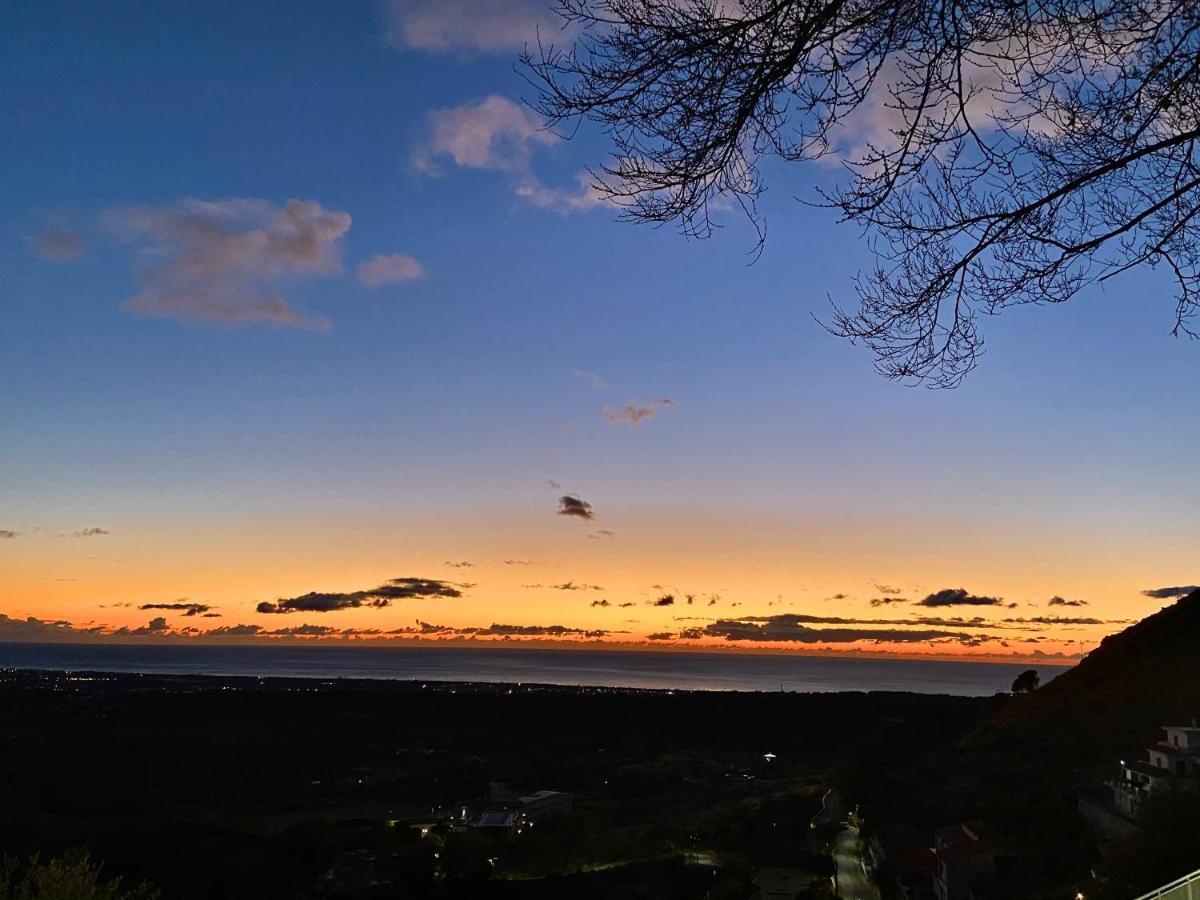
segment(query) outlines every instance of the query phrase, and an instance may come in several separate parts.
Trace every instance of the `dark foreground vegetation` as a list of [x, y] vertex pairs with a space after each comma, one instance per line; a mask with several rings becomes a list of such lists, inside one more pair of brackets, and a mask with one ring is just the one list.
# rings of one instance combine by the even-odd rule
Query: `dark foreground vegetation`
[[[0, 897], [141, 898], [160, 890], [163, 898], [257, 897], [749, 898], [770, 868], [808, 880], [797, 896], [833, 896], [831, 846], [845, 846], [845, 822], [861, 823], [862, 845], [898, 825], [926, 835], [953, 823], [979, 822], [1014, 863], [993, 896], [1127, 898], [1200, 866], [1200, 803], [1188, 792], [1164, 794], [1145, 806], [1138, 831], [1117, 837], [1097, 833], [1080, 813], [1079, 799], [1112, 775], [1117, 758], [1137, 758], [1164, 723], [1186, 721], [1200, 706], [1200, 593], [1111, 638], [1072, 671], [1023, 695], [976, 698], [898, 694], [703, 693], [543, 686], [118, 675], [0, 670], [0, 851], [7, 859]], [[548, 790], [570, 793], [570, 809], [499, 828], [477, 828], [482, 814], [507, 798]], [[51, 877], [92, 879], [95, 891], [32, 890], [28, 885]], [[894, 885], [886, 865], [880, 871], [884, 897]]]

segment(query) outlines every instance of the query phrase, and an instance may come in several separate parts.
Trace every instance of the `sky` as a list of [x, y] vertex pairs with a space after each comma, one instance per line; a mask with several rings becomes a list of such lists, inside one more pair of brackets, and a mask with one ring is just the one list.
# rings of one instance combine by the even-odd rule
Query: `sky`
[[417, 640], [1037, 659], [1070, 657], [1170, 602], [1198, 578], [1196, 344], [1170, 336], [1174, 304], [1163, 274], [1138, 270], [1056, 307], [1016, 309], [982, 323], [988, 349], [981, 365], [958, 389], [935, 391], [882, 380], [866, 352], [826, 333], [831, 302], [853, 302], [852, 276], [872, 262], [861, 233], [802, 201], [841, 176], [835, 165], [767, 165], [766, 248], [756, 260], [753, 230], [731, 212], [707, 241], [621, 221], [586, 178], [610, 148], [587, 126], [567, 138], [542, 127], [516, 59], [527, 40], [567, 38], [538, 0], [133, 5], [48, 2], [6, 4], [0, 34], [0, 197], [0, 640]]

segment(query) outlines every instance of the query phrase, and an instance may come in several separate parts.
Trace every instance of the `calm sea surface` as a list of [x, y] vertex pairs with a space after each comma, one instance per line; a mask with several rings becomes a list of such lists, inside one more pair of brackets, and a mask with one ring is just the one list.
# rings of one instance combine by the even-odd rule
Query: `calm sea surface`
[[[615, 651], [580, 651], [518, 648], [490, 649], [394, 647], [0, 644], [0, 667], [153, 673], [449, 681], [512, 682], [668, 689], [815, 692], [880, 690], [982, 696], [1008, 689], [1016, 675], [1028, 666], [993, 663], [919, 661], [896, 659], [849, 659], [803, 656]], [[1061, 666], [1038, 666], [1043, 684], [1066, 669]]]

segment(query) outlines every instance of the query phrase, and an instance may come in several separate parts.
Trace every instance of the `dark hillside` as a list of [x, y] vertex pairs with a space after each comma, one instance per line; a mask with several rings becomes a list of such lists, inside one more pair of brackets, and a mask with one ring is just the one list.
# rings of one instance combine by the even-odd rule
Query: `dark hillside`
[[1014, 700], [998, 711], [975, 737], [985, 743], [1021, 737], [1080, 770], [1107, 769], [1121, 756], [1138, 757], [1162, 724], [1186, 722], [1200, 713], [1200, 590], [1123, 631], [1108, 637], [1079, 664], [1031, 695]]

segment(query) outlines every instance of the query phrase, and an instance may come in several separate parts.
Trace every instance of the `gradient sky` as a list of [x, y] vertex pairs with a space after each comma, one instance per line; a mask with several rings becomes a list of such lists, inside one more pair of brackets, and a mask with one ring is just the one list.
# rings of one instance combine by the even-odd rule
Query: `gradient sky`
[[[0, 191], [5, 226], [0, 241], [0, 529], [0, 638], [97, 637], [100, 624], [124, 637], [182, 638], [186, 628], [360, 632], [425, 629], [424, 640], [503, 640], [513, 627], [556, 640], [677, 643], [812, 651], [1012, 655], [1072, 653], [1172, 601], [1142, 593], [1197, 579], [1197, 346], [1171, 336], [1171, 288], [1160, 274], [1140, 270], [1059, 307], [1015, 310], [982, 324], [989, 348], [981, 366], [957, 391], [931, 391], [882, 381], [865, 353], [822, 331], [830, 299], [852, 301], [850, 276], [871, 261], [858, 232], [795, 200], [839, 176], [835, 166], [768, 166], [766, 252], [752, 265], [753, 232], [732, 213], [708, 242], [619, 222], [579, 177], [606, 154], [603, 137], [584, 129], [568, 142], [538, 129], [514, 56], [548, 14], [532, 0], [157, 5], [16, 2], [0, 9]], [[259, 613], [256, 607], [314, 592], [339, 596], [332, 612]], [[444, 587], [427, 596], [371, 598], [391, 578], [420, 578]], [[591, 503], [594, 519], [557, 514], [565, 495]], [[190, 603], [208, 607], [211, 618], [139, 606]], [[921, 617], [978, 617], [993, 627], [920, 623]], [[975, 605], [918, 601], [960, 587]], [[1007, 622], [1045, 616], [1094, 619], [1096, 624]], [[951, 634], [897, 641], [891, 631]], [[786, 613], [844, 622], [766, 619]]]

